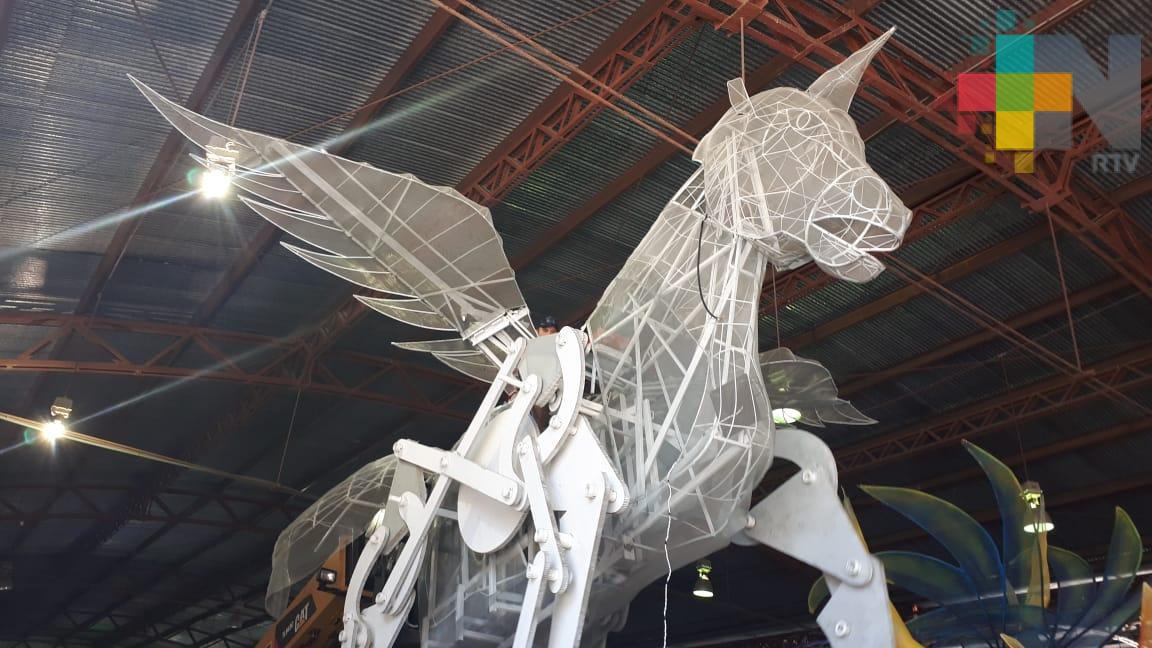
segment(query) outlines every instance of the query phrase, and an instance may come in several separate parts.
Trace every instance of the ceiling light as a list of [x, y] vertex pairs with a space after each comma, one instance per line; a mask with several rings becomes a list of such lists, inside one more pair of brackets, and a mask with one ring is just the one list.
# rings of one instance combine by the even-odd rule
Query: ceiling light
[[779, 425], [786, 425], [794, 423], [801, 419], [801, 412], [796, 409], [784, 407], [782, 408], [773, 409], [771, 413], [774, 422]]
[[217, 168], [210, 168], [201, 174], [200, 179], [200, 191], [206, 198], [215, 199], [220, 199], [227, 195], [231, 186], [232, 180], [230, 175], [224, 170]]
[[713, 569], [709, 560], [703, 560], [698, 564], [696, 569], [698, 576], [693, 591], [693, 595], [699, 598], [711, 598], [715, 595], [709, 575]]
[[1054, 529], [1054, 524], [1047, 512], [1044, 503], [1043, 492], [1038, 483], [1034, 481], [1026, 481], [1022, 486], [1021, 495], [1026, 505], [1024, 531], [1031, 534], [1048, 533]]
[[201, 194], [210, 199], [221, 199], [229, 193], [236, 170], [238, 155], [233, 142], [229, 142], [224, 146], [207, 146], [205, 159], [206, 169], [200, 176], [199, 181]]
[[50, 415], [53, 419], [66, 420], [71, 416], [73, 406], [73, 402], [69, 397], [60, 396], [55, 399], [49, 410]]
[[1035, 520], [1027, 522], [1024, 526], [1024, 531], [1032, 534], [1043, 533], [1047, 533], [1053, 530], [1055, 526], [1047, 512], [1041, 509]]
[[59, 420], [53, 420], [43, 425], [41, 432], [42, 437], [49, 442], [52, 443], [66, 436], [68, 431], [63, 422]]

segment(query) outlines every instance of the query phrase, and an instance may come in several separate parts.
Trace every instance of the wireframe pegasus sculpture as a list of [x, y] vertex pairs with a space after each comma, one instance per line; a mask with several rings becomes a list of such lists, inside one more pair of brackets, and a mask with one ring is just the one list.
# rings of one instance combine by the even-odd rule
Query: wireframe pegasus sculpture
[[[281, 606], [290, 581], [304, 576], [351, 535], [368, 535], [345, 597], [343, 647], [392, 646], [423, 586], [422, 639], [424, 645], [598, 646], [624, 623], [629, 602], [641, 588], [667, 572], [735, 542], [766, 544], [821, 569], [833, 594], [817, 621], [834, 646], [893, 646], [883, 567], [860, 542], [836, 494], [836, 471], [831, 452], [817, 437], [790, 426], [776, 426], [758, 355], [757, 312], [767, 263], [784, 270], [813, 260], [833, 276], [863, 283], [883, 270], [871, 252], [895, 249], [911, 214], [865, 161], [863, 143], [847, 111], [864, 71], [891, 31], [818, 78], [807, 90], [777, 88], [750, 96], [739, 79], [727, 84], [732, 107], [694, 150], [699, 168], [673, 198], [608, 288], [584, 327], [538, 338], [488, 211], [455, 191], [278, 139], [220, 124], [182, 108], [136, 82], [165, 118], [207, 153], [200, 163], [233, 179], [247, 205], [272, 223], [318, 249], [286, 246], [306, 261], [360, 286], [391, 296], [358, 298], [381, 314], [424, 328], [457, 332], [459, 338], [397, 345], [429, 353], [456, 370], [491, 384], [473, 419], [450, 451], [401, 439], [390, 456], [368, 465], [311, 506], [278, 540], [268, 603]], [[796, 463], [801, 471], [761, 501], [750, 500], [775, 455]], [[360, 594], [385, 555], [392, 566], [372, 605], [362, 609]], [[840, 400], [821, 410], [835, 422], [871, 423]], [[530, 415], [533, 407], [548, 407], [549, 421], [541, 430]]]

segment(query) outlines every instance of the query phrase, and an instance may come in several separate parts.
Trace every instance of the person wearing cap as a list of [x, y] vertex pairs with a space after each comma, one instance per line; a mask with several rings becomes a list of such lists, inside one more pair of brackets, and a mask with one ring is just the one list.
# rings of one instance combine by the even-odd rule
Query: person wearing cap
[[558, 326], [556, 318], [551, 315], [546, 315], [537, 322], [536, 328], [536, 332], [538, 336], [550, 335], [558, 333]]

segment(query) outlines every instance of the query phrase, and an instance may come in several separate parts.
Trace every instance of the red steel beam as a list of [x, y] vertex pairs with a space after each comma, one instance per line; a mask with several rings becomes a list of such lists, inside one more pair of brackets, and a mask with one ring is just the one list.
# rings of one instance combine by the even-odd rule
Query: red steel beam
[[[848, 396], [889, 380], [894, 376], [909, 372], [994, 340], [998, 337], [993, 331], [982, 330], [973, 334], [946, 344], [930, 352], [918, 355], [843, 385], [839, 391], [842, 396]], [[1070, 295], [1066, 303], [1063, 295], [1044, 305], [1005, 321], [1005, 325], [1018, 330], [1051, 318], [1064, 315], [1068, 306], [1074, 309], [1127, 289], [1130, 285], [1123, 278], [1115, 277]], [[794, 340], [787, 340], [785, 346], [800, 348], [801, 344], [789, 346]], [[921, 294], [919, 290], [913, 289], [913, 296]], [[817, 339], [824, 334], [817, 334]]]
[[[331, 327], [319, 327], [308, 335], [291, 343], [277, 338], [188, 326], [65, 315], [16, 313], [0, 315], [0, 325], [22, 325], [44, 330], [44, 337], [9, 358], [0, 358], [0, 372], [87, 373], [169, 379], [198, 379], [231, 381], [255, 386], [306, 391], [313, 393], [375, 401], [414, 411], [463, 420], [470, 418], [456, 409], [433, 405], [418, 392], [405, 399], [373, 388], [373, 383], [385, 375], [416, 376], [463, 387], [462, 394], [477, 384], [463, 376], [390, 359], [331, 350], [341, 319], [333, 318]], [[39, 352], [67, 337], [82, 339], [106, 355], [106, 359], [69, 360], [65, 358], [39, 357]], [[130, 360], [130, 350], [117, 348], [123, 342], [108, 335], [126, 332], [163, 340], [166, 348], [147, 360]], [[197, 366], [171, 366], [168, 362], [176, 348], [195, 348], [203, 356], [214, 360], [213, 364]], [[270, 350], [272, 360], [262, 360], [259, 367], [238, 359], [254, 349]], [[359, 370], [354, 378], [340, 377], [336, 364]], [[223, 351], [221, 345], [243, 345], [246, 352]]]
[[1104, 396], [1093, 384], [1093, 380], [1102, 382], [1112, 389], [1123, 392], [1152, 384], [1152, 345], [1088, 366], [1078, 375], [1058, 375], [986, 401], [947, 412], [938, 417], [837, 450], [835, 454], [841, 475], [856, 473], [953, 443], [962, 438], [974, 438], [1024, 422], [1034, 420]]
[[[513, 188], [575, 136], [605, 108], [602, 104], [589, 98], [564, 82], [465, 177], [458, 187], [463, 194], [484, 205], [497, 204]], [[596, 81], [588, 81], [574, 74], [570, 78], [597, 96], [605, 96], [605, 86], [622, 94], [661, 60], [698, 25], [697, 19], [685, 2], [678, 0], [648, 0], [589, 56], [579, 68]]]
[[1111, 197], [1117, 203], [1124, 203], [1146, 195], [1152, 191], [1152, 175], [1150, 175], [1130, 183], [1120, 188], [1111, 191]]
[[[1152, 426], [1152, 420], [1143, 419], [1077, 436], [1054, 443], [1047, 443], [1021, 454], [1010, 454], [1000, 459], [1007, 465], [1013, 467], [1035, 462], [1051, 457], [1078, 451], [1085, 448], [1097, 446], [1138, 434], [1146, 433]], [[931, 479], [914, 483], [909, 486], [924, 491], [935, 490], [973, 480], [985, 478], [985, 473], [978, 466], [963, 470], [948, 472]], [[853, 499], [853, 509], [860, 510], [878, 504], [873, 498]]]
[[[1053, 2], [1043, 9], [1024, 20], [1030, 27], [1024, 33], [1034, 34], [1051, 31], [1061, 23], [1091, 5], [1096, 0], [1062, 0], [1057, 2]], [[986, 68], [994, 62], [994, 54], [990, 53], [985, 55], [972, 55], [953, 67], [950, 72], [954, 75]], [[881, 114], [861, 126], [860, 131], [867, 140], [884, 130], [896, 124], [899, 120], [888, 114]], [[936, 107], [949, 108], [955, 104], [956, 89], [953, 84], [931, 104]]]

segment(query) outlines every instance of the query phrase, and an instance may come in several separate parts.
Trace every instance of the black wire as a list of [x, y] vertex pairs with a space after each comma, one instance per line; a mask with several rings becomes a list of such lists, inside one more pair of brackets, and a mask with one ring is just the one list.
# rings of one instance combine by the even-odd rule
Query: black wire
[[698, 295], [704, 309], [711, 318], [715, 320], [718, 319], [708, 305], [703, 293], [701, 276], [700, 259], [702, 252], [702, 241], [704, 226], [707, 220], [707, 216], [701, 219], [698, 235], [698, 243], [696, 259], [696, 274]]

